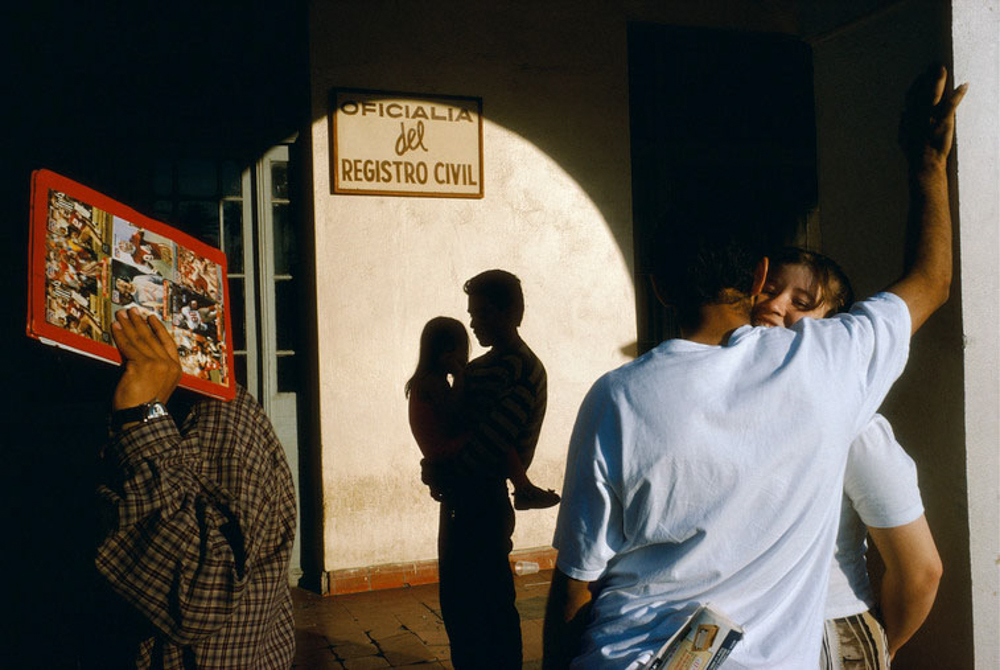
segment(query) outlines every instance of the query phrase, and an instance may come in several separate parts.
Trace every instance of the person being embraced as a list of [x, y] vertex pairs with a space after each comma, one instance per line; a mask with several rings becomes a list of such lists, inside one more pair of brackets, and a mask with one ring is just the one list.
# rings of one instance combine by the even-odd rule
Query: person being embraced
[[[942, 571], [941, 561], [923, 511], [915, 464], [895, 439], [890, 424], [878, 413], [850, 446], [845, 476], [843, 501], [827, 600], [821, 669], [852, 667], [884, 669], [901, 646], [919, 629], [933, 605]], [[807, 327], [803, 319], [823, 319], [845, 311], [854, 301], [850, 282], [839, 266], [826, 256], [790, 246], [772, 255], [767, 278], [753, 309], [753, 325], [793, 328]], [[878, 600], [873, 594], [865, 559], [869, 533], [887, 567]]]

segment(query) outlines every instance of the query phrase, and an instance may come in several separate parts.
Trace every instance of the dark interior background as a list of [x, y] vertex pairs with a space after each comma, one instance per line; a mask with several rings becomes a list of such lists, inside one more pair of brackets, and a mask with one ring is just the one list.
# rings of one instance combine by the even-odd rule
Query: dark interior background
[[0, 170], [0, 211], [4, 230], [0, 268], [3, 297], [2, 344], [8, 363], [4, 374], [2, 508], [7, 639], [13, 642], [0, 665], [15, 668], [76, 668], [97, 635], [114, 624], [99, 618], [89, 570], [93, 545], [91, 506], [95, 457], [105, 435], [106, 419], [118, 369], [47, 347], [25, 337], [28, 210], [31, 170], [48, 167], [156, 218], [191, 230], [195, 221], [172, 220], [153, 210], [156, 162], [190, 159], [249, 164], [260, 152], [297, 131], [308, 104], [307, 46], [304, 2], [286, 2], [64, 3], [42, 1], [3, 10], [4, 36], [0, 58], [5, 95]]
[[732, 226], [763, 249], [794, 242], [808, 214], [817, 204], [816, 127], [814, 112], [812, 49], [806, 42], [789, 36], [632, 23], [628, 32], [633, 218], [636, 258], [636, 286], [639, 354], [643, 353], [665, 339], [679, 335], [673, 319], [651, 294], [648, 278], [647, 240], [657, 222], [665, 216]]

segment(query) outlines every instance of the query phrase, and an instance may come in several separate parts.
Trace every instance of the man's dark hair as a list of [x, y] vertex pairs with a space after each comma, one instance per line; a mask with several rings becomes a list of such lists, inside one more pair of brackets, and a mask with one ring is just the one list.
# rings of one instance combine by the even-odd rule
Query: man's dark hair
[[513, 274], [499, 269], [493, 269], [481, 273], [468, 280], [464, 285], [464, 292], [470, 296], [476, 295], [484, 298], [497, 308], [500, 312], [510, 317], [515, 326], [520, 326], [524, 311], [524, 300], [519, 278]]
[[824, 316], [848, 311], [854, 301], [853, 289], [847, 275], [832, 259], [819, 253], [796, 247], [783, 247], [769, 256], [769, 272], [786, 265], [802, 265], [809, 268], [819, 285], [819, 299], [829, 307]]
[[714, 304], [734, 304], [749, 298], [753, 285], [754, 271], [760, 257], [734, 225], [722, 221], [710, 220], [703, 221], [689, 216], [684, 217], [674, 214], [661, 220], [654, 233], [649, 256], [649, 265], [660, 298], [667, 304], [676, 308], [680, 322], [690, 324], [695, 320], [702, 306]]

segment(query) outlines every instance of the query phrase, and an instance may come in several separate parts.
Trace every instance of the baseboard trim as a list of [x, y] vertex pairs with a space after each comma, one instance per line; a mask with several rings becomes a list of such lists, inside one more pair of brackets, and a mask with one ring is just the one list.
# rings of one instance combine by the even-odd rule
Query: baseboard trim
[[[419, 561], [383, 564], [365, 567], [335, 570], [328, 572], [326, 595], [334, 596], [435, 583], [439, 581], [437, 560]], [[551, 546], [513, 551], [510, 556], [511, 566], [518, 561], [530, 561], [538, 563], [541, 571], [555, 568], [556, 550]]]

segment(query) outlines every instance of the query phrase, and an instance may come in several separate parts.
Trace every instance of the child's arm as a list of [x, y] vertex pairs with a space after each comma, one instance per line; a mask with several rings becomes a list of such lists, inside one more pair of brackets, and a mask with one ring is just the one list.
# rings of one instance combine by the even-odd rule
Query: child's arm
[[470, 434], [466, 432], [452, 436], [452, 424], [450, 420], [454, 414], [450, 405], [452, 394], [446, 383], [442, 384], [443, 388], [434, 387], [426, 378], [417, 382], [411, 390], [409, 401], [409, 420], [411, 431], [424, 457], [432, 461], [451, 457], [460, 451], [469, 440]]

